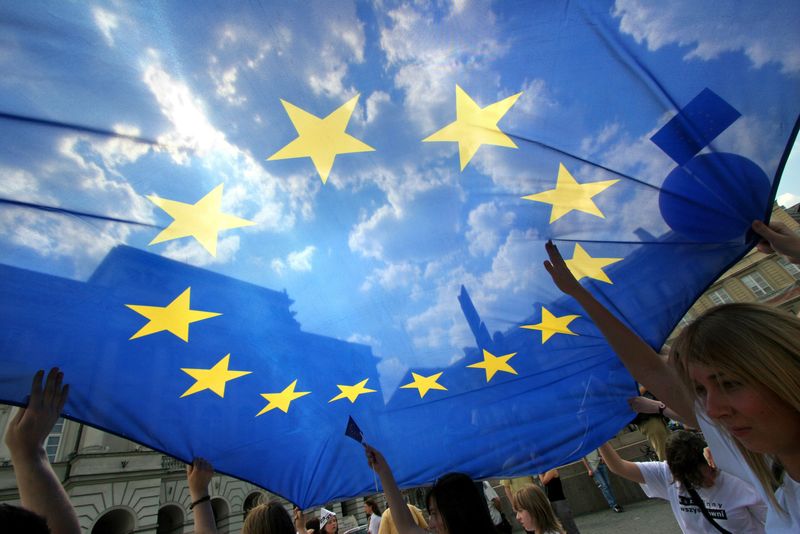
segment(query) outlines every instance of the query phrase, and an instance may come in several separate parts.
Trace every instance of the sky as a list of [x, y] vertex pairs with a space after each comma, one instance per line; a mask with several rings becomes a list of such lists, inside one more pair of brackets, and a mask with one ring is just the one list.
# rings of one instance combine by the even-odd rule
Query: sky
[[[98, 236], [40, 218], [4, 240], [19, 264], [79, 278], [88, 276], [110, 247], [122, 242], [262, 285], [289, 290], [304, 328], [371, 345], [388, 367], [401, 361], [445, 363], [462, 356], [461, 348], [474, 342], [454, 296], [465, 284], [493, 330], [509, 329], [531, 305], [522, 295], [539, 287], [539, 280], [512, 267], [543, 256], [524, 247], [528, 239], [543, 236], [536, 224], [549, 213], [546, 203], [513, 201], [552, 186], [561, 163], [581, 181], [603, 178], [606, 167], [657, 187], [672, 163], [648, 138], [682, 105], [713, 83], [745, 115], [715, 141], [719, 150], [745, 153], [772, 177], [779, 155], [771, 146], [783, 139], [768, 132], [770, 115], [743, 91], [725, 94], [732, 67], [746, 87], [762, 86], [760, 98], [782, 102], [781, 79], [796, 81], [799, 66], [794, 43], [769, 35], [780, 9], [752, 29], [750, 43], [721, 32], [705, 32], [682, 18], [683, 2], [660, 11], [631, 0], [595, 10], [604, 17], [603, 36], [575, 28], [569, 40], [550, 38], [553, 29], [569, 28], [579, 9], [562, 18], [544, 9], [531, 8], [538, 23], [530, 28], [513, 16], [521, 6], [478, 2], [377, 8], [369, 3], [343, 4], [335, 11], [313, 2], [306, 17], [287, 12], [262, 26], [257, 12], [241, 19], [205, 10], [179, 14], [177, 5], [150, 10], [110, 3], [62, 6], [66, 31], [82, 35], [94, 48], [87, 54], [53, 36], [35, 46], [20, 37], [3, 60], [17, 73], [4, 82], [3, 101], [23, 115], [40, 115], [70, 123], [96, 125], [160, 142], [156, 148], [127, 140], [94, 138], [78, 133], [19, 130], [23, 140], [4, 162], [14, 178], [4, 185], [6, 194], [24, 200], [69, 198], [70, 209], [91, 212], [164, 226], [171, 220], [150, 197], [195, 202], [223, 182], [222, 207], [253, 224], [221, 233], [213, 256], [191, 237], [150, 244], [153, 232], [132, 226], [108, 224]], [[347, 131], [370, 151], [337, 155], [326, 182], [309, 158], [274, 157], [298, 134], [285, 106], [289, 105], [321, 118], [356, 97]], [[519, 94], [499, 120], [518, 148], [483, 145], [461, 170], [456, 142], [419, 142], [454, 120], [457, 86], [481, 107]], [[641, 63], [626, 74], [595, 81], [618, 63], [601, 55], [563, 69], [557, 62], [599, 42], [623, 55], [643, 52]], [[658, 236], [666, 230], [661, 220], [637, 220], [632, 218], [593, 230], [617, 240], [639, 228]], [[788, 204], [800, 193], [796, 155], [787, 167], [777, 198]], [[647, 189], [609, 188], [608, 202], [658, 202]], [[365, 317], [378, 317], [387, 306], [399, 315], [394, 319], [356, 325], [331, 321], [354, 307]], [[556, 235], [576, 238], [592, 216], [578, 213], [552, 225]], [[57, 65], [40, 47], [63, 47], [68, 60]], [[322, 315], [305, 304], [322, 291], [329, 295]], [[346, 268], [346, 276], [324, 276], [324, 286], [308, 280]], [[18, 223], [36, 216], [19, 212], [9, 217]], [[552, 148], [596, 164], [559, 156]], [[41, 83], [40, 71], [59, 73]], [[668, 78], [670, 68], [685, 79]], [[70, 175], [75, 182], [54, 179]]]

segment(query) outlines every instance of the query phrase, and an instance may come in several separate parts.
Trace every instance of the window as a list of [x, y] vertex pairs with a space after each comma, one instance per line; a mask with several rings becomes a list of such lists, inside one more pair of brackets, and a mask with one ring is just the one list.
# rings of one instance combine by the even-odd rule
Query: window
[[778, 263], [791, 275], [796, 279], [800, 279], [800, 266], [789, 261], [784, 258], [779, 258]]
[[751, 273], [742, 277], [741, 280], [758, 298], [764, 297], [773, 292], [773, 289], [766, 280], [757, 270]]
[[714, 305], [719, 305], [729, 303], [733, 303], [733, 300], [725, 289], [720, 288], [708, 294], [709, 299], [711, 300]]
[[692, 322], [694, 318], [692, 312], [688, 311], [680, 320], [678, 324], [678, 326], [682, 328], [687, 326]]
[[50, 462], [55, 462], [55, 458], [57, 453], [59, 444], [62, 436], [63, 431], [64, 419], [60, 417], [55, 424], [52, 431], [48, 436], [45, 443], [45, 447], [46, 453]]

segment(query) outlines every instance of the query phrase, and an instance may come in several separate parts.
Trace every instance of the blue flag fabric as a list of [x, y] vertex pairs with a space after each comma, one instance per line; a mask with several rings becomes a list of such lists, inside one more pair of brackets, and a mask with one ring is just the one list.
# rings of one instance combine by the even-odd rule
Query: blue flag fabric
[[636, 393], [635, 383], [577, 304], [557, 291], [542, 266], [545, 240], [554, 239], [581, 282], [656, 349], [701, 292], [754, 244], [749, 223], [768, 215], [800, 111], [799, 2], [619, 2], [502, 2], [225, 4], [9, 2], [0, 5], [3, 77], [0, 83], [0, 322], [0, 400], [21, 404], [35, 369], [61, 366], [72, 387], [65, 415], [180, 458], [207, 457], [218, 471], [251, 481], [305, 507], [372, 491], [372, 473], [341, 427], [351, 414], [388, 459], [401, 486], [422, 485], [453, 469], [478, 477], [532, 474], [576, 459], [608, 439], [634, 417], [625, 400]]

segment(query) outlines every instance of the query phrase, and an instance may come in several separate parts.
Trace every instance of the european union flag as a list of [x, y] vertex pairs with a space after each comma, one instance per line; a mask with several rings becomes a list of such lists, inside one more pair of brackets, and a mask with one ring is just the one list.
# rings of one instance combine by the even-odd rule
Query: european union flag
[[543, 267], [545, 240], [557, 240], [570, 268], [597, 297], [653, 346], [658, 348], [701, 291], [753, 246], [750, 223], [769, 214], [785, 156], [796, 134], [800, 105], [800, 63], [797, 52], [800, 3], [794, 0], [747, 4], [618, 2], [310, 2], [269, 5], [251, 4], [5, 2], [0, 7], [3, 45], [0, 87], [0, 400], [21, 404], [34, 370], [58, 365], [73, 385], [65, 415], [182, 459], [204, 456], [220, 471], [250, 481], [305, 507], [373, 491], [373, 475], [341, 428], [351, 414], [390, 461], [401, 486], [422, 485], [453, 469], [479, 477], [530, 474], [572, 461], [607, 440], [634, 417], [625, 400], [636, 393], [635, 383], [577, 304], [557, 291]]

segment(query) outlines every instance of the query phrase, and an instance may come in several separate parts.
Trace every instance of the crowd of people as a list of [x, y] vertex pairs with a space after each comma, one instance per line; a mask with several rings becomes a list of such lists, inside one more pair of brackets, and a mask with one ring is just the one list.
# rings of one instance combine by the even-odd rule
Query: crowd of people
[[[666, 361], [598, 301], [571, 273], [555, 245], [548, 241], [545, 267], [557, 287], [581, 305], [636, 380], [652, 395], [630, 401], [639, 412], [666, 415], [703, 432], [674, 431], [657, 450], [660, 461], [634, 463], [621, 458], [610, 444], [600, 446], [598, 456], [585, 459], [585, 466], [615, 511], [621, 511], [611, 492], [605, 469], [641, 485], [649, 496], [668, 500], [683, 532], [800, 533], [800, 319], [763, 305], [727, 304], [713, 308], [684, 328], [673, 344]], [[43, 370], [35, 374], [28, 403], [7, 426], [6, 441], [12, 458], [22, 506], [0, 505], [0, 523], [12, 532], [71, 534], [80, 532], [77, 516], [45, 453], [44, 442], [62, 410], [68, 394], [61, 370], [51, 369], [45, 381]], [[405, 502], [387, 460], [377, 449], [365, 444], [366, 460], [381, 480], [388, 508], [383, 514], [375, 501], [365, 501], [365, 511], [369, 516], [369, 533], [425, 534], [431, 530], [439, 534], [507, 534], [508, 526], [496, 494], [463, 473], [445, 473], [429, 489], [426, 500], [428, 520]], [[544, 490], [532, 482], [508, 491], [516, 519], [526, 531], [538, 534], [563, 534], [576, 531], [556, 469], [540, 476]], [[337, 514], [324, 508], [308, 523], [298, 508], [292, 515], [278, 502], [259, 504], [248, 513], [242, 530], [246, 534], [338, 534]], [[205, 460], [197, 457], [186, 470], [197, 534], [217, 533], [209, 490], [214, 468]], [[763, 238], [758, 249], [783, 255], [800, 265], [800, 238], [783, 225], [753, 222], [753, 230]]]

